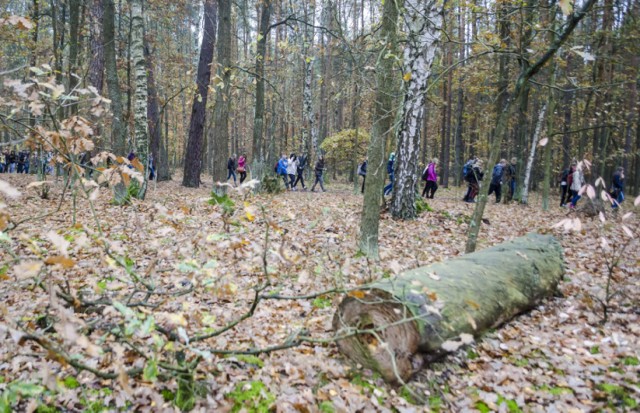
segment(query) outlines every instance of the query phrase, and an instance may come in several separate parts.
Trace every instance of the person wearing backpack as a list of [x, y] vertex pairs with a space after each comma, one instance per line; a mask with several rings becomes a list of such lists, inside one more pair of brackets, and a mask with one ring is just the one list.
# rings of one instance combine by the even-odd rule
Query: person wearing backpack
[[579, 193], [581, 189], [585, 182], [584, 180], [584, 176], [582, 172], [582, 165], [577, 165], [572, 175], [572, 181], [570, 189], [571, 189], [572, 199], [569, 207], [573, 209], [581, 197]]
[[289, 190], [289, 185], [287, 173], [287, 162], [288, 164], [287, 158], [285, 154], [282, 154], [280, 159], [277, 164], [275, 169], [277, 174], [282, 177], [283, 180], [285, 185], [285, 189]]
[[573, 174], [572, 166], [571, 166], [563, 170], [560, 180], [561, 197], [560, 204], [561, 207], [565, 207], [567, 202], [569, 202], [570, 198], [570, 193], [569, 189], [571, 184], [570, 179], [572, 172]]
[[437, 181], [437, 170], [438, 158], [433, 158], [427, 166], [423, 172], [422, 178], [425, 182], [426, 180], [424, 189], [422, 193], [422, 197], [433, 199], [435, 193], [438, 188]]
[[624, 180], [625, 178], [624, 173], [624, 169], [622, 166], [618, 166], [612, 178], [612, 191], [611, 195], [613, 199], [612, 200], [612, 208], [617, 208], [624, 199]]
[[392, 191], [394, 183], [394, 172], [395, 154], [396, 153], [392, 152], [387, 163], [387, 171], [389, 176], [390, 182], [390, 183], [385, 186], [384, 189], [384, 196], [388, 196]]
[[366, 157], [365, 159], [359, 166], [358, 171], [358, 175], [363, 177], [361, 192], [363, 195], [365, 185], [367, 170], [368, 160]]
[[315, 192], [315, 188], [318, 183], [322, 191], [327, 192], [323, 185], [323, 176], [325, 168], [325, 163], [324, 158], [321, 154], [317, 161], [314, 169], [315, 175], [315, 181], [311, 189], [311, 192]]
[[507, 163], [505, 159], [502, 159], [494, 166], [488, 194], [489, 196], [495, 192], [496, 196], [496, 203], [500, 203], [502, 188], [502, 184]]
[[240, 176], [240, 184], [242, 185], [247, 176], [246, 167], [246, 154], [242, 154], [238, 159], [238, 163], [237, 170]]
[[468, 183], [469, 188], [465, 197], [464, 201], [471, 203], [475, 202], [475, 198], [479, 191], [479, 181], [483, 180], [484, 173], [482, 169], [482, 160], [477, 159], [473, 165], [470, 172], [469, 171], [465, 177], [465, 179]]

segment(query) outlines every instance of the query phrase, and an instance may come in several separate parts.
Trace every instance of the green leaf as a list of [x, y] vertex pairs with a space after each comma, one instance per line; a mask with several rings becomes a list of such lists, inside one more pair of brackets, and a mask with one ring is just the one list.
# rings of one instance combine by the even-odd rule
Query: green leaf
[[74, 389], [79, 388], [80, 384], [76, 378], [72, 376], [68, 376], [64, 379], [63, 383], [64, 387], [68, 388], [69, 389]]
[[17, 381], [9, 385], [10, 390], [24, 397], [33, 397], [37, 396], [41, 394], [45, 391], [45, 387], [34, 384], [22, 382]]
[[152, 359], [148, 360], [144, 368], [143, 373], [143, 379], [146, 381], [152, 382], [156, 381], [158, 373], [158, 367], [157, 362], [155, 359]]

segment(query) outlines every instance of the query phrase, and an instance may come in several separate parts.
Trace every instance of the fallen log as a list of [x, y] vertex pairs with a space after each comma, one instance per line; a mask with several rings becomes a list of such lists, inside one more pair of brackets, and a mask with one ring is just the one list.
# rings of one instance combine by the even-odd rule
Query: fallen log
[[488, 329], [498, 326], [521, 312], [531, 309], [543, 298], [553, 294], [564, 272], [562, 249], [557, 240], [551, 236], [530, 234], [505, 243], [457, 258], [404, 272], [394, 278], [380, 280], [348, 295], [341, 303], [334, 316], [333, 327], [338, 337], [346, 337], [337, 341], [340, 351], [358, 364], [378, 372], [389, 382], [405, 381], [421, 367], [424, 359], [431, 359], [469, 343]]

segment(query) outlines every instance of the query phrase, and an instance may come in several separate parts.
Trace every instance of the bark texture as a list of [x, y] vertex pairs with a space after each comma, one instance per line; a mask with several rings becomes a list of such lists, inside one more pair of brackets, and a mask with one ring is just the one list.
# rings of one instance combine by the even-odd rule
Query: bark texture
[[123, 111], [122, 94], [120, 88], [116, 58], [115, 40], [115, 8], [113, 0], [104, 0], [103, 29], [104, 48], [106, 79], [109, 97], [111, 101], [112, 123], [111, 139], [112, 151], [118, 155], [126, 155], [126, 124], [124, 120]]
[[267, 48], [267, 38], [272, 7], [271, 0], [264, 0], [262, 3], [257, 47], [256, 64], [256, 98], [254, 118], [253, 141], [253, 172], [257, 174], [256, 178], [261, 179], [264, 172], [264, 166], [266, 159], [265, 143], [263, 134], [264, 128], [264, 105], [265, 95], [264, 72], [264, 60], [266, 56]]
[[142, 0], [131, 0], [131, 7], [132, 28], [131, 39], [131, 54], [135, 77], [134, 114], [134, 123], [136, 155], [145, 168], [144, 177], [144, 182], [138, 193], [139, 198], [144, 199], [146, 191], [149, 145], [147, 106], [147, 70], [144, 53], [144, 21], [142, 4]]
[[104, 82], [104, 68], [105, 62], [103, 40], [103, 32], [102, 28], [103, 14], [103, 4], [102, 0], [93, 0], [90, 7], [90, 38], [91, 58], [89, 66], [89, 71], [88, 76], [89, 84], [96, 88], [98, 93], [102, 93]]
[[188, 142], [185, 154], [184, 165], [184, 169], [183, 186], [197, 188], [200, 184], [200, 176], [202, 168], [203, 133], [206, 115], [206, 107], [208, 96], [208, 91], [211, 75], [211, 65], [213, 57], [216, 34], [217, 6], [217, 0], [206, 0], [204, 7], [204, 29], [197, 74], [197, 88], [193, 100]]
[[[211, 161], [211, 171], [213, 178], [213, 182], [224, 182], [227, 176], [227, 160], [229, 152], [229, 112], [231, 100], [229, 95], [232, 69], [231, 68], [231, 38], [232, 34], [231, 19], [231, 2], [221, 1], [219, 5], [219, 14], [217, 54], [217, 80], [216, 97], [214, 111], [214, 127], [208, 131], [209, 145], [210, 150], [209, 157]], [[213, 186], [216, 191], [225, 190], [226, 186], [218, 187]]]
[[429, 1], [405, 0], [405, 21], [409, 30], [407, 42], [404, 53], [404, 62], [403, 66], [404, 78], [407, 83], [403, 106], [403, 112], [397, 140], [397, 163], [391, 211], [394, 218], [407, 219], [413, 219], [417, 215], [415, 206], [416, 186], [418, 177], [421, 122], [423, 115], [426, 90], [440, 35], [440, 28], [442, 21], [442, 11], [443, 3], [435, 0]]
[[535, 157], [537, 146], [541, 135], [545, 117], [547, 106], [546, 103], [540, 111], [539, 115], [537, 120], [536, 127], [532, 140], [531, 144], [531, 148], [526, 166], [524, 179], [521, 197], [521, 203], [527, 204], [528, 200], [528, 196], [531, 174]]
[[401, 5], [401, 0], [386, 0], [384, 6], [380, 34], [383, 47], [379, 54], [376, 71], [376, 93], [372, 132], [367, 154], [368, 158], [367, 184], [365, 188], [362, 219], [361, 218], [359, 245], [360, 250], [368, 256], [375, 259], [379, 258], [378, 240], [380, 207], [383, 186], [386, 175], [385, 148], [387, 140], [393, 133], [394, 107], [394, 93], [395, 85], [393, 73], [394, 56], [397, 44], [397, 30], [398, 10]]
[[389, 382], [405, 381], [427, 360], [437, 357], [471, 341], [488, 329], [496, 327], [522, 312], [533, 308], [540, 300], [553, 294], [564, 272], [562, 248], [557, 240], [551, 236], [530, 234], [473, 254], [401, 273], [395, 279], [384, 279], [350, 295], [342, 301], [334, 317], [333, 327], [338, 336], [362, 332], [337, 342], [340, 351], [358, 364], [377, 371]]

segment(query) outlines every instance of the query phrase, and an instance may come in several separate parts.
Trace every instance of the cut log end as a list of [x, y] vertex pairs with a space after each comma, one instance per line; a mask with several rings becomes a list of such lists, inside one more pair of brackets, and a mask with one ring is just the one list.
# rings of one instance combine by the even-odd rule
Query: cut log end
[[[333, 319], [333, 327], [338, 336], [351, 335], [343, 340], [338, 340], [337, 344], [341, 352], [360, 365], [371, 368], [381, 373], [386, 381], [394, 383], [407, 380], [417, 370], [421, 367], [421, 357], [417, 354], [420, 338], [418, 327], [412, 315], [405, 306], [390, 294], [381, 290], [368, 290], [363, 298], [347, 297], [340, 305]], [[363, 332], [356, 335], [356, 331]]]

